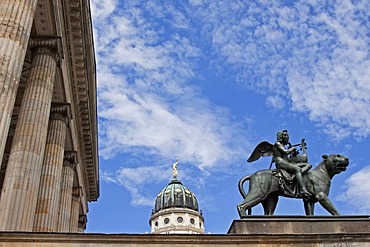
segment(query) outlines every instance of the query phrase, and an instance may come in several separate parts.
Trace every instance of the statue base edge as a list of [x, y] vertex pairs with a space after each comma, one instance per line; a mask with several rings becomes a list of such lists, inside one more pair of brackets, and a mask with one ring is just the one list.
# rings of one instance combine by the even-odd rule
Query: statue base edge
[[233, 221], [228, 231], [228, 234], [303, 234], [349, 234], [365, 233], [370, 234], [370, 216], [362, 215], [357, 215], [355, 216], [245, 216], [241, 219]]

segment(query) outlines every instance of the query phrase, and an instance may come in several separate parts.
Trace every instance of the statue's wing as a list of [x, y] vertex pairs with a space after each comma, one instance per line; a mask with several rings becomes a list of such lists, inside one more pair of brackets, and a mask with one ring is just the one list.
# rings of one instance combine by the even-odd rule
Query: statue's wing
[[257, 160], [262, 156], [263, 157], [272, 156], [273, 154], [272, 152], [273, 146], [274, 145], [266, 141], [262, 141], [262, 142], [258, 144], [250, 156], [247, 161], [249, 162], [253, 162]]

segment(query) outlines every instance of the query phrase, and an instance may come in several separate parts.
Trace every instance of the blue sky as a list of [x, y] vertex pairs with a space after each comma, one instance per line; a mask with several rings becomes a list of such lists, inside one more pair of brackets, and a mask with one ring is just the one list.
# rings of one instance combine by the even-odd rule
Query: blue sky
[[[193, 0], [185, 1], [91, 0], [97, 67], [98, 91], [100, 179], [101, 196], [98, 201], [90, 204], [87, 232], [126, 233], [144, 233], [150, 230], [148, 223], [157, 193], [172, 179], [172, 163], [179, 157], [179, 179], [196, 194], [205, 218], [206, 232], [226, 233], [233, 219], [238, 219], [236, 206], [242, 199], [237, 189], [237, 182], [243, 176], [268, 167], [271, 159], [265, 158], [249, 165], [246, 160], [257, 144], [263, 140], [274, 142], [277, 130], [289, 129], [292, 143], [299, 143], [302, 137], [307, 139], [309, 162], [315, 165], [320, 162], [322, 154], [342, 153], [350, 158], [350, 165], [347, 171], [334, 177], [330, 197], [341, 213], [345, 215], [370, 214], [370, 112], [369, 1], [320, 1], [312, 0], [290, 1], [233, 1]], [[302, 201], [282, 198], [279, 202], [276, 214], [304, 215]], [[315, 212], [320, 215], [329, 215], [318, 205]], [[262, 207], [255, 207], [254, 214], [262, 214]]]

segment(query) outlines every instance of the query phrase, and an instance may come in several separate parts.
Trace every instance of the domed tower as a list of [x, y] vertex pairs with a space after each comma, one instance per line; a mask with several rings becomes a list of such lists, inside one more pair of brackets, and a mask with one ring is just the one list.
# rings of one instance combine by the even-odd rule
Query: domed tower
[[155, 206], [152, 212], [152, 215], [150, 219], [151, 233], [156, 234], [169, 234], [173, 233], [194, 234], [204, 234], [204, 219], [199, 209], [197, 200], [195, 194], [193, 193], [177, 179], [177, 167], [178, 161], [177, 159], [173, 166], [173, 178], [167, 186], [162, 190], [158, 194], [155, 201]]

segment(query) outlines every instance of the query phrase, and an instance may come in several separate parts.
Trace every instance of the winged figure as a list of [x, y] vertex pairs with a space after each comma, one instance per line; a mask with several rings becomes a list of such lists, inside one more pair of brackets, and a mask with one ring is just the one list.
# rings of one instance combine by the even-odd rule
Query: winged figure
[[[311, 194], [307, 190], [303, 182], [302, 175], [311, 169], [312, 165], [308, 161], [308, 156], [307, 158], [305, 139], [302, 139], [301, 144], [293, 145], [289, 142], [289, 135], [287, 130], [282, 130], [277, 133], [277, 139], [274, 145], [266, 141], [262, 141], [262, 142], [258, 144], [250, 156], [247, 161], [252, 163], [262, 157], [272, 156], [272, 158], [269, 169], [271, 169], [273, 163], [275, 163], [278, 172], [280, 172], [285, 179], [294, 175], [297, 182], [301, 190], [303, 197], [307, 197]], [[302, 155], [298, 155], [299, 153], [296, 147], [300, 146], [303, 153]]]
[[264, 157], [273, 156], [273, 144], [272, 144], [267, 141], [263, 141], [257, 145], [254, 150], [250, 156], [247, 161], [250, 163], [256, 161], [261, 157]]

